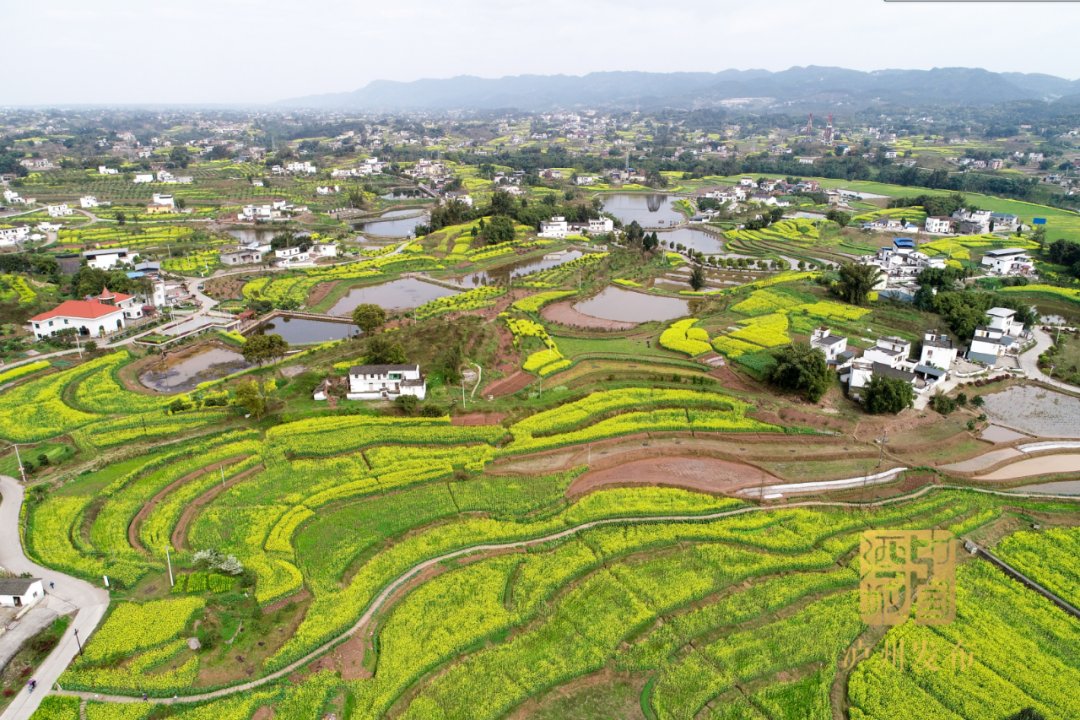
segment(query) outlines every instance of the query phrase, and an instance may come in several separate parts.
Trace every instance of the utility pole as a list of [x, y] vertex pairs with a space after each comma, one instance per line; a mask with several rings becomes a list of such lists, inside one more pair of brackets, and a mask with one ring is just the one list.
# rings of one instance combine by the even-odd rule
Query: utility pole
[[80, 656], [83, 655], [83, 648], [80, 641], [77, 628], [74, 628], [74, 635], [78, 648]]
[[173, 587], [175, 585], [173, 573], [171, 565], [171, 557], [168, 545], [165, 547], [167, 559], [168, 571], [170, 583], [170, 587]]
[[21, 460], [21, 455], [19, 451], [18, 444], [12, 443], [16, 453], [18, 465], [22, 481], [25, 484], [27, 481], [25, 470]]
[[888, 439], [887, 434], [887, 429], [885, 429], [882, 437], [879, 442], [880, 442], [879, 460], [878, 461], [877, 468], [880, 469], [882, 465], [884, 456], [885, 448]]
[[225, 486], [225, 478], [222, 465], [219, 465], [219, 470], [221, 474], [222, 487], [224, 488]]

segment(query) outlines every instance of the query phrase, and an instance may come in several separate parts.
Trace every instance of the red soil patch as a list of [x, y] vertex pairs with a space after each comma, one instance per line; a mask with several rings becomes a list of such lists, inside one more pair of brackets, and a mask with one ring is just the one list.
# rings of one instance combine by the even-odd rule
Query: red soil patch
[[782, 482], [779, 478], [755, 466], [708, 457], [657, 457], [633, 461], [605, 469], [590, 471], [576, 478], [567, 489], [567, 496], [572, 497], [606, 486], [652, 485], [672, 486], [718, 494], [730, 493], [743, 488]]
[[311, 291], [308, 296], [306, 302], [306, 306], [310, 308], [316, 305], [324, 299], [334, 288], [338, 283], [334, 281], [332, 282], [326, 282], [317, 284]]
[[202, 507], [209, 503], [221, 493], [230, 487], [255, 473], [263, 470], [263, 466], [260, 464], [234, 476], [222, 484], [217, 485], [193, 500], [184, 510], [171, 535], [171, 544], [176, 550], [187, 549], [187, 531], [188, 527]]
[[[148, 553], [139, 537], [139, 530], [143, 522], [161, 500], [175, 489], [215, 469], [211, 466], [198, 469], [172, 482], [153, 496], [139, 511], [128, 526], [128, 539], [131, 546], [143, 553]], [[221, 466], [227, 464], [231, 465], [244, 459], [244, 456], [234, 456], [220, 461]]]
[[606, 330], [627, 330], [636, 327], [637, 323], [609, 320], [593, 317], [579, 312], [573, 308], [573, 301], [564, 301], [547, 305], [541, 311], [541, 316], [547, 320], [567, 327]]
[[274, 710], [272, 706], [264, 705], [257, 710], [251, 717], [251, 720], [272, 720], [275, 715]]
[[283, 608], [292, 603], [301, 603], [306, 601], [311, 598], [311, 594], [307, 588], [303, 588], [299, 591], [291, 595], [279, 599], [267, 605], [262, 609], [263, 613], [273, 613]]
[[521, 370], [517, 370], [510, 375], [504, 378], [491, 383], [482, 390], [483, 395], [490, 395], [494, 397], [500, 397], [513, 394], [525, 388], [535, 380], [534, 376]]
[[486, 413], [478, 412], [454, 416], [451, 419], [451, 424], [463, 426], [492, 425], [500, 424], [507, 415], [504, 413]]

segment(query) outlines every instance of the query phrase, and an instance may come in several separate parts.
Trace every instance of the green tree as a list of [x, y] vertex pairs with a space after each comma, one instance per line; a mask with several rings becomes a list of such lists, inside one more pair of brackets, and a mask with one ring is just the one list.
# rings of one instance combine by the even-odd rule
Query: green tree
[[497, 191], [493, 193], [491, 200], [491, 207], [490, 214], [495, 215], [512, 215], [515, 210], [515, 205], [513, 197], [510, 194], [503, 191]]
[[170, 162], [181, 168], [186, 168], [190, 162], [191, 156], [186, 147], [182, 146], [175, 146], [170, 150], [169, 157]]
[[279, 334], [255, 334], [246, 340], [241, 349], [241, 353], [247, 362], [261, 365], [268, 361], [272, 361], [283, 357], [289, 348], [288, 344]]
[[406, 355], [403, 347], [400, 342], [391, 341], [385, 334], [370, 336], [367, 345], [365, 360], [367, 364], [401, 364], [406, 362]]
[[512, 241], [515, 235], [514, 228], [514, 222], [512, 218], [506, 215], [495, 215], [489, 219], [480, 232], [480, 238], [488, 244], [494, 244]]
[[777, 363], [769, 372], [768, 380], [771, 384], [789, 391], [798, 392], [811, 402], [817, 402], [825, 394], [831, 383], [831, 377], [825, 356], [821, 351], [810, 347], [808, 343], [794, 343], [772, 353]]
[[846, 301], [855, 305], [864, 305], [868, 303], [869, 296], [880, 276], [880, 270], [877, 266], [852, 263], [845, 263], [840, 266], [839, 273], [840, 278], [837, 287], [840, 296]]
[[352, 316], [353, 322], [364, 334], [369, 335], [386, 323], [386, 314], [383, 308], [376, 304], [368, 303], [357, 305], [353, 311]]
[[914, 392], [910, 382], [899, 378], [892, 378], [879, 375], [874, 375], [864, 391], [864, 406], [868, 413], [875, 414], [891, 413], [895, 414], [912, 405], [914, 398]]
[[239, 385], [235, 392], [235, 404], [241, 407], [257, 419], [261, 418], [270, 410], [269, 386], [254, 380]]
[[689, 280], [690, 285], [694, 291], [699, 291], [706, 285], [706, 274], [702, 265], [694, 265]]

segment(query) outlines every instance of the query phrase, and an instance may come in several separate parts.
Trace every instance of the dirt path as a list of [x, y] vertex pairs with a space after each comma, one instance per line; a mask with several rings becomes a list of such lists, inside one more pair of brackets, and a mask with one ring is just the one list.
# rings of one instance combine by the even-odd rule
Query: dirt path
[[707, 457], [683, 457], [676, 456], [636, 460], [606, 469], [589, 471], [575, 479], [565, 492], [569, 498], [606, 486], [653, 485], [672, 486], [718, 494], [730, 493], [743, 488], [782, 482], [779, 478], [752, 465]]
[[508, 376], [492, 383], [485, 388], [481, 394], [496, 397], [500, 397], [513, 394], [527, 387], [536, 379], [534, 376], [522, 370], [517, 370]]
[[[569, 538], [594, 528], [618, 525], [646, 525], [662, 523], [701, 523], [760, 512], [775, 512], [778, 507], [789, 508], [825, 507], [861, 509], [875, 508], [915, 500], [933, 491], [962, 489], [967, 491], [1014, 498], [1023, 497], [1063, 500], [1057, 496], [1034, 493], [1016, 493], [948, 485], [925, 487], [913, 493], [866, 503], [839, 501], [811, 500], [765, 506], [749, 506], [700, 515], [691, 514], [613, 517], [589, 521], [541, 536], [522, 540], [475, 545], [443, 553], [417, 563], [384, 586], [373, 598], [356, 622], [338, 635], [286, 666], [257, 679], [207, 692], [175, 697], [173, 703], [196, 703], [242, 693], [286, 677], [368, 627], [374, 617], [388, 606], [393, 598], [432, 569], [461, 558], [476, 558], [548, 544]], [[141, 701], [138, 696], [80, 691], [63, 691], [56, 694], [110, 702], [130, 703]]]
[[541, 316], [547, 320], [567, 327], [606, 330], [628, 330], [636, 327], [638, 323], [610, 320], [593, 317], [580, 312], [573, 308], [574, 301], [564, 301], [547, 305], [541, 311]]
[[[870, 625], [860, 634], [846, 651], [839, 664], [830, 689], [830, 702], [833, 720], [847, 720], [849, 706], [847, 688], [849, 677], [859, 662], [858, 654], [864, 647], [868, 658], [889, 628], [882, 625]], [[856, 658], [854, 662], [847, 663], [842, 660], [850, 654]]]
[[[161, 500], [177, 488], [211, 471], [214, 467], [208, 466], [191, 472], [172, 482], [158, 492], [146, 503], [142, 507], [129, 524], [128, 529], [128, 540], [130, 545], [144, 554], [150, 554], [139, 538], [139, 531], [143, 522], [156, 507]], [[215, 464], [226, 465], [231, 465], [244, 459], [247, 456], [240, 455], [227, 458]]]
[[210, 502], [220, 494], [237, 483], [264, 469], [263, 465], [259, 464], [226, 480], [224, 484], [217, 485], [193, 500], [183, 511], [171, 535], [171, 545], [178, 550], [187, 549], [187, 531], [188, 527], [201, 508]]
[[451, 417], [451, 424], [461, 426], [498, 425], [505, 419], [506, 413], [492, 412], [494, 413], [476, 412]]

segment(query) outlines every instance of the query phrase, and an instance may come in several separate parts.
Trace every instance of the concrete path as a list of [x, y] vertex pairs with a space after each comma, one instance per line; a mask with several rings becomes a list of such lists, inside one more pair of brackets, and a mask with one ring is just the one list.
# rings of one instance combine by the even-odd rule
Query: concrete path
[[0, 636], [0, 668], [4, 668], [7, 664], [19, 651], [24, 643], [49, 626], [59, 616], [56, 611], [48, 607], [46, 602], [39, 602], [30, 609], [19, 619], [11, 622]]
[[1032, 331], [1036, 341], [1034, 346], [1019, 356], [1021, 367], [1027, 377], [1033, 379], [1071, 394], [1080, 394], [1080, 388], [1055, 379], [1042, 372], [1038, 365], [1038, 357], [1054, 344], [1053, 337], [1036, 326]]
[[[21, 538], [20, 510], [23, 499], [23, 487], [12, 477], [0, 475], [0, 566], [17, 574], [27, 572], [44, 580], [49, 607], [64, 607], [78, 612], [57, 646], [36, 671], [33, 676], [38, 682], [38, 688], [33, 694], [22, 688], [1, 716], [0, 720], [28, 720], [53, 685], [77, 654], [78, 648], [74, 635], [77, 630], [81, 639], [89, 638], [103, 617], [109, 603], [109, 593], [86, 582], [38, 565], [29, 560], [23, 553]], [[50, 590], [50, 583], [55, 583], [55, 588]]]

